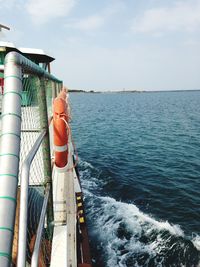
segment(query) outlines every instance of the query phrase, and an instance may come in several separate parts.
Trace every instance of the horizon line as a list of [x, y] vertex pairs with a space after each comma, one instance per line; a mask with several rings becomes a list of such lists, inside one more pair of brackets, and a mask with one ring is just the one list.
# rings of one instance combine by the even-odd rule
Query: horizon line
[[69, 92], [80, 92], [95, 93], [106, 93], [104, 92], [110, 93], [108, 92], [113, 93], [117, 92], [126, 93], [133, 92], [137, 93], [148, 92], [170, 92], [193, 91], [200, 91], [200, 89], [168, 89], [170, 90], [165, 89], [161, 90], [163, 89], [148, 90], [142, 89], [135, 90], [137, 89], [128, 90], [124, 89], [120, 90], [103, 90], [87, 89], [74, 89], [68, 88]]

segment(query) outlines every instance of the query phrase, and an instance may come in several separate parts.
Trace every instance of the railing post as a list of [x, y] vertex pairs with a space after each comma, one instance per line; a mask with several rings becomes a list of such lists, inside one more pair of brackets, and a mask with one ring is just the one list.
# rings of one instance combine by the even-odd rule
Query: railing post
[[43, 141], [42, 148], [43, 159], [44, 169], [45, 186], [46, 188], [49, 184], [50, 189], [48, 203], [47, 214], [47, 218], [48, 230], [50, 231], [50, 235], [52, 235], [51, 223], [53, 222], [53, 200], [52, 185], [52, 181], [51, 160], [50, 147], [49, 134], [48, 115], [47, 111], [46, 94], [45, 86], [45, 82], [44, 78], [40, 78], [39, 82], [39, 86], [37, 86], [38, 94], [38, 99], [40, 118], [40, 124], [41, 128], [46, 130], [46, 135]]
[[62, 83], [59, 83], [58, 86], [58, 95], [62, 89]]
[[21, 67], [15, 63], [18, 58], [18, 55], [8, 54], [5, 60], [5, 69], [4, 73], [5, 81], [5, 88], [2, 105], [1, 127], [0, 148], [0, 267], [6, 267], [10, 266], [12, 255], [13, 232], [14, 230], [16, 207], [16, 199], [18, 183], [19, 158], [20, 150], [21, 119], [21, 102], [22, 78]]
[[52, 97], [54, 100], [56, 98], [57, 94], [57, 86], [56, 82], [54, 82], [52, 81], [53, 86]]
[[42, 236], [43, 231], [44, 227], [45, 216], [48, 202], [49, 194], [49, 184], [46, 188], [45, 196], [44, 198], [43, 205], [40, 217], [39, 225], [38, 225], [36, 238], [35, 242], [34, 249], [31, 261], [31, 267], [38, 267], [39, 255], [41, 242]]

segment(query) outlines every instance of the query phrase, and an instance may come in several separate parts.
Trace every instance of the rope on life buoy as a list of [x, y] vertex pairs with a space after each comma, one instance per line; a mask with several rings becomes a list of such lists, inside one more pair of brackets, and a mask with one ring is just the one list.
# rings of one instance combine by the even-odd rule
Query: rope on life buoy
[[78, 163], [78, 154], [73, 138], [72, 140], [71, 130], [69, 125], [67, 121], [63, 118], [62, 119], [65, 123], [66, 124], [66, 128], [68, 132], [71, 137], [71, 140], [73, 147], [76, 158], [75, 157], [75, 162], [72, 167], [73, 168], [68, 169], [67, 171], [68, 171], [76, 167]]

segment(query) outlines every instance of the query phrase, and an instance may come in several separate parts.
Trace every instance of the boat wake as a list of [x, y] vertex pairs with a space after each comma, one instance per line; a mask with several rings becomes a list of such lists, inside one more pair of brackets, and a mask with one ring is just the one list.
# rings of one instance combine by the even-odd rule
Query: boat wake
[[94, 167], [90, 164], [80, 160], [80, 174], [85, 196], [89, 229], [91, 240], [92, 250], [95, 266], [105, 266], [109, 267], [118, 266], [122, 267], [127, 266], [200, 266], [200, 238], [197, 234], [190, 237], [186, 237], [180, 226], [171, 224], [167, 221], [159, 221], [148, 215], [140, 211], [136, 205], [117, 201], [113, 198], [101, 195], [98, 191], [103, 182], [99, 181], [95, 174], [99, 173], [94, 171]]

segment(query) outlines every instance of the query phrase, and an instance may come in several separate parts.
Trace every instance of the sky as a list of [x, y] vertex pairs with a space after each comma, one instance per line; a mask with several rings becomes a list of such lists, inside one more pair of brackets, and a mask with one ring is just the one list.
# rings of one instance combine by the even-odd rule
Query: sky
[[0, 40], [13, 42], [18, 47], [40, 48], [57, 59], [52, 63], [52, 73], [63, 81], [70, 89], [97, 90], [105, 91], [110, 90], [161, 90], [200, 89], [200, 0], [69, 0], [0, 0], [1, 24], [5, 24], [11, 28], [9, 32], [5, 31], [0, 36]]

